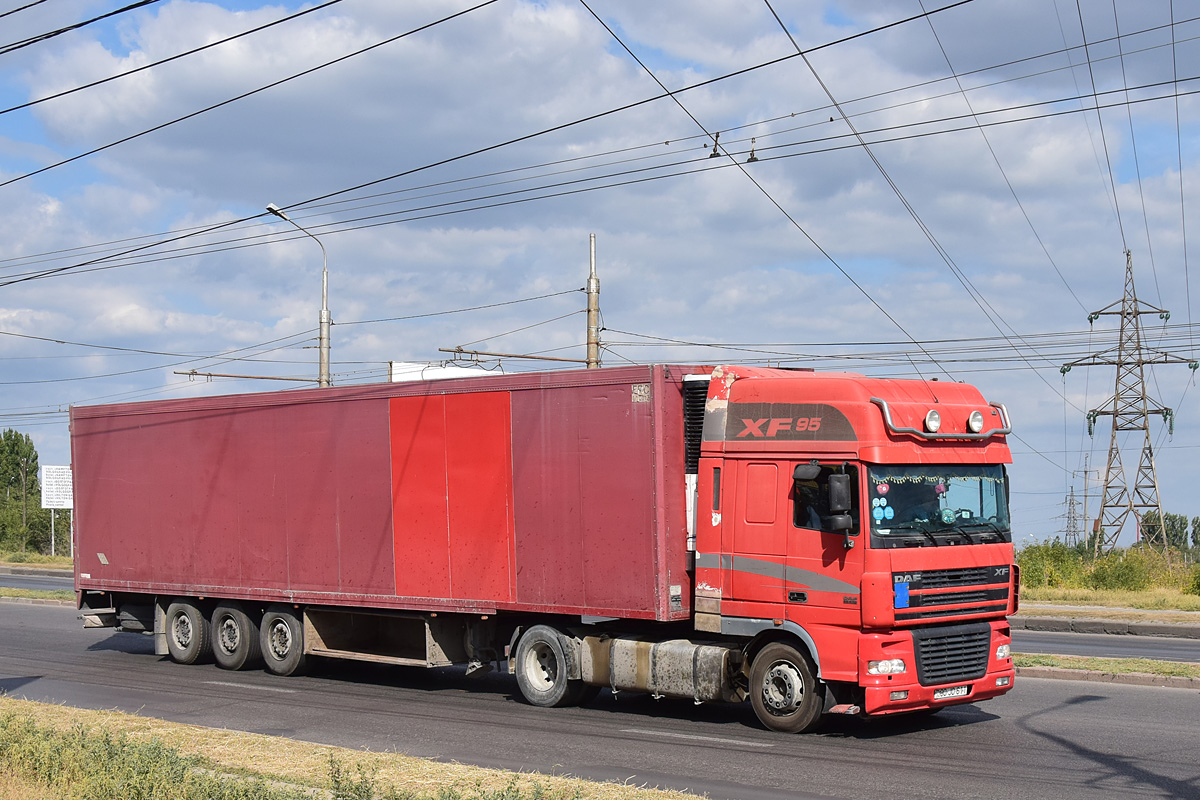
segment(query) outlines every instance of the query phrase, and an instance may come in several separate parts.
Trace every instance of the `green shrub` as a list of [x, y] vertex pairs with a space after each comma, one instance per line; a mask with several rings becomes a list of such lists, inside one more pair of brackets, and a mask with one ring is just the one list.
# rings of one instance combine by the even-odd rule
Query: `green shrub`
[[1105, 555], [1093, 562], [1087, 580], [1090, 587], [1096, 589], [1138, 591], [1147, 589], [1151, 584], [1152, 562], [1143, 553], [1130, 550], [1125, 552], [1113, 552]]
[[1189, 594], [1196, 595], [1200, 595], [1200, 563], [1192, 567], [1190, 577], [1190, 585], [1187, 586], [1184, 591]]
[[1068, 547], [1059, 540], [1024, 547], [1017, 553], [1016, 560], [1021, 569], [1021, 579], [1023, 585], [1032, 587], [1079, 588], [1084, 586], [1084, 568], [1083, 557], [1077, 550]]

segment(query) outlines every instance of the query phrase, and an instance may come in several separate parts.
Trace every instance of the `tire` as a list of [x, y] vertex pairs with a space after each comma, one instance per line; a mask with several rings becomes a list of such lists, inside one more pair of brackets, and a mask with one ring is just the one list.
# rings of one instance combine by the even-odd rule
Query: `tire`
[[211, 645], [215, 661], [219, 667], [230, 670], [241, 670], [256, 663], [261, 657], [259, 628], [238, 602], [222, 602], [217, 605], [211, 616]]
[[259, 638], [261, 654], [266, 669], [273, 674], [286, 676], [303, 673], [308, 660], [304, 653], [304, 640], [303, 627], [300, 619], [291, 607], [282, 605], [274, 605], [268, 608], [261, 621]]
[[815, 679], [812, 665], [807, 657], [789, 644], [777, 642], [766, 645], [758, 654], [751, 665], [750, 680], [750, 692], [752, 705], [759, 720], [769, 729], [780, 732], [797, 733], [810, 731], [819, 723], [824, 705], [824, 687]]
[[580, 680], [568, 680], [568, 663], [565, 652], [563, 639], [557, 631], [546, 625], [537, 625], [532, 627], [523, 635], [518, 643], [515, 655], [515, 661], [517, 680], [521, 693], [530, 704], [541, 707], [559, 707], [579, 704], [589, 687]]
[[169, 604], [166, 614], [166, 633], [168, 652], [172, 660], [180, 664], [191, 665], [206, 659], [210, 653], [210, 633], [208, 620], [198, 606], [188, 600], [178, 599]]

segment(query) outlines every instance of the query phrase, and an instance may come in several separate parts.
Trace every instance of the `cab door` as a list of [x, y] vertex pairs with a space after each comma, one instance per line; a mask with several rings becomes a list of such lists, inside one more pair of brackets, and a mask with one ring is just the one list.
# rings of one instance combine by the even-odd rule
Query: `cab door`
[[726, 463], [735, 467], [736, 484], [730, 488], [733, 495], [732, 518], [726, 517], [731, 533], [729, 569], [734, 600], [782, 604], [785, 596], [784, 576], [788, 537], [788, 494], [791, 480], [785, 463], [764, 459], [747, 459]]
[[785, 601], [789, 608], [788, 617], [807, 622], [857, 626], [860, 618], [859, 606], [865, 544], [862, 536], [831, 530], [828, 486], [830, 474], [850, 473], [853, 505], [850, 511], [854, 526], [849, 533], [858, 534], [862, 520], [858, 468], [839, 462], [821, 465], [820, 473], [812, 480], [790, 481], [787, 512], [786, 543]]

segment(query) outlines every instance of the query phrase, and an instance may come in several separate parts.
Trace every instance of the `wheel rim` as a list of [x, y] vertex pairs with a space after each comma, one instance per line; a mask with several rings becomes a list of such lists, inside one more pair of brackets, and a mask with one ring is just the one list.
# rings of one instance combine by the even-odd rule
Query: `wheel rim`
[[218, 629], [218, 643], [222, 650], [231, 654], [237, 651], [240, 643], [240, 629], [236, 623], [232, 618], [227, 616], [221, 622]]
[[272, 624], [268, 639], [270, 652], [276, 658], [281, 660], [287, 657], [290, 651], [291, 645], [291, 633], [290, 628], [287, 623], [281, 620], [277, 620]]
[[794, 713], [800, 706], [804, 698], [804, 680], [796, 666], [788, 661], [781, 660], [772, 664], [763, 681], [761, 692], [764, 705], [769, 712], [777, 716], [786, 716]]
[[531, 685], [540, 692], [546, 692], [553, 688], [558, 676], [558, 660], [552, 648], [546, 642], [537, 642], [531, 646], [525, 657], [524, 672]]
[[191, 645], [193, 634], [191, 621], [186, 614], [181, 613], [176, 615], [172, 625], [172, 635], [176, 645], [182, 650], [186, 650]]

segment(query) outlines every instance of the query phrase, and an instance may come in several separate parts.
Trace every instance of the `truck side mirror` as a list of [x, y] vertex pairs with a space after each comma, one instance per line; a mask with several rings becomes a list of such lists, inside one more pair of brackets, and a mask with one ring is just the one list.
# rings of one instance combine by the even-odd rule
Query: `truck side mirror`
[[845, 533], [845, 544], [846, 550], [852, 548], [854, 543], [851, 538], [853, 525], [853, 517], [848, 513], [852, 508], [851, 477], [847, 474], [831, 474], [828, 479], [828, 503], [831, 514], [825, 519], [829, 530], [835, 532], [841, 531]]
[[843, 515], [850, 511], [852, 506], [851, 478], [846, 474], [831, 474], [828, 479], [828, 490], [829, 494], [828, 503], [831, 514], [836, 515]]
[[795, 467], [793, 477], [793, 481], [812, 481], [817, 479], [820, 474], [821, 468], [819, 464], [810, 464], [800, 464]]

